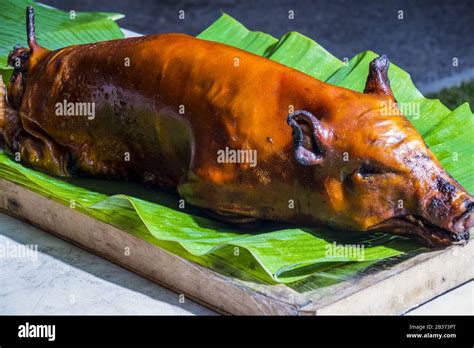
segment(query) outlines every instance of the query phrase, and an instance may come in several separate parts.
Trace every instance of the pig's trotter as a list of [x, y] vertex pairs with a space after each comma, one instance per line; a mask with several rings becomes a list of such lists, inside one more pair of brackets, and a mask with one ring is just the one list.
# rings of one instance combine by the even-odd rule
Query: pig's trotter
[[258, 218], [241, 215], [239, 214], [216, 210], [203, 209], [209, 216], [217, 220], [232, 224], [238, 225], [244, 228], [254, 228], [259, 226], [262, 222], [262, 220]]

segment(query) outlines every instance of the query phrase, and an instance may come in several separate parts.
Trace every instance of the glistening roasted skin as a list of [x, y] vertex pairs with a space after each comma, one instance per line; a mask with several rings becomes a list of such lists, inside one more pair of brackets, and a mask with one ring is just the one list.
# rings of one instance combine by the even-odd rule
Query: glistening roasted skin
[[[10, 64], [16, 68], [8, 89], [7, 102], [0, 116], [0, 126], [10, 150], [20, 153], [23, 164], [57, 175], [86, 175], [133, 179], [176, 190], [188, 202], [213, 212], [216, 216], [232, 222], [245, 223], [254, 220], [273, 220], [359, 231], [381, 231], [415, 237], [428, 246], [443, 246], [467, 241], [473, 222], [474, 198], [445, 171], [414, 128], [401, 113], [386, 115], [383, 111], [386, 104], [395, 101], [387, 78], [388, 60], [384, 55], [372, 61], [364, 94], [324, 83], [310, 76], [262, 57], [232, 47], [179, 34], [156, 35], [67, 47], [56, 51], [49, 51], [39, 46], [34, 39], [33, 12], [30, 8], [27, 12], [29, 48], [17, 48], [10, 54]], [[57, 104], [64, 102], [95, 103], [95, 118], [56, 116]], [[246, 163], [218, 163], [218, 152], [226, 148], [241, 150], [257, 150], [257, 166]]]

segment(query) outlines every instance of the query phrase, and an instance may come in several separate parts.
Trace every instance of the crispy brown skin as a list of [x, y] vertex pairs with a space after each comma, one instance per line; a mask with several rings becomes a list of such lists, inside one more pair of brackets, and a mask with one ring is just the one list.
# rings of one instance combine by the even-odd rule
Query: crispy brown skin
[[[401, 114], [385, 115], [382, 111], [385, 104], [394, 100], [386, 75], [387, 66], [372, 66], [365, 94], [324, 83], [305, 74], [262, 57], [232, 47], [179, 34], [163, 34], [69, 47], [52, 52], [33, 46], [23, 75], [27, 75], [26, 86], [18, 76], [8, 89], [12, 102], [22, 98], [19, 107], [9, 106], [9, 118], [4, 117], [3, 132], [11, 149], [21, 153], [23, 163], [56, 175], [88, 175], [134, 179], [177, 190], [187, 202], [232, 217], [243, 216], [313, 225], [323, 224], [339, 228], [363, 231], [377, 228], [403, 234], [414, 233], [387, 222], [397, 217], [411, 215], [420, 217], [443, 231], [418, 238], [428, 245], [444, 245], [463, 238], [472, 224], [472, 216], [467, 210], [474, 199], [446, 173], [408, 120]], [[295, 135], [287, 122], [288, 114], [296, 110], [306, 110], [318, 120], [300, 116], [293, 122], [293, 131], [301, 130], [303, 151], [307, 154], [320, 150], [320, 159], [304, 165], [295, 158]], [[68, 102], [95, 103], [95, 119], [56, 116], [57, 103]], [[257, 164], [254, 168], [250, 163], [217, 163], [218, 151], [227, 148], [257, 150]], [[366, 167], [377, 169], [375, 173], [363, 174]], [[439, 190], [440, 181], [448, 190]], [[453, 226], [462, 217], [461, 227]]]

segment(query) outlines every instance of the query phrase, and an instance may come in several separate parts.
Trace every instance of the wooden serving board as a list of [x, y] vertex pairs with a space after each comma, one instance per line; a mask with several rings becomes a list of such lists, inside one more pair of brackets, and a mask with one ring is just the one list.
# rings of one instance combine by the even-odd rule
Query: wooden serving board
[[[0, 209], [10, 215], [26, 221], [177, 292], [222, 313], [241, 315], [309, 315], [332, 314], [401, 314], [414, 307], [474, 277], [474, 243], [472, 239], [465, 247], [455, 246], [388, 262], [380, 262], [350, 278], [322, 288], [308, 280], [303, 286], [269, 285], [240, 280], [200, 266], [114, 227], [11, 182], [0, 178]], [[130, 247], [131, 252], [125, 256], [124, 246]]]

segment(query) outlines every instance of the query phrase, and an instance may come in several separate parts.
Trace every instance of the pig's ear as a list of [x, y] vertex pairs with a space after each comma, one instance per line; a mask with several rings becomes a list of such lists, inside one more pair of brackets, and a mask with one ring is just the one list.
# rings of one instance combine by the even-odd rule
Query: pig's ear
[[390, 97], [394, 99], [394, 96], [390, 86], [390, 82], [388, 76], [388, 71], [390, 63], [386, 55], [382, 55], [372, 61], [369, 66], [369, 72], [364, 91], [364, 93], [368, 94], [381, 95], [385, 95]]
[[328, 133], [321, 121], [308, 111], [300, 110], [293, 113], [288, 116], [288, 124], [293, 128], [294, 155], [297, 162], [302, 165], [309, 166], [320, 164], [324, 161], [326, 145], [325, 144], [328, 137]]

